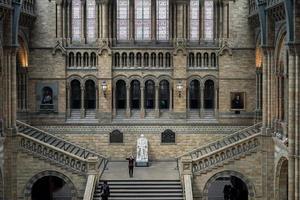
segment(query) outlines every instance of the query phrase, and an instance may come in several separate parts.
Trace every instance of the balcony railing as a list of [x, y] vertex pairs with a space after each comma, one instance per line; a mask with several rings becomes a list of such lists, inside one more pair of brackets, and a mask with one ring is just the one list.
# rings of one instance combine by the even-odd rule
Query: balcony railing
[[23, 0], [22, 8], [22, 12], [27, 14], [34, 15], [34, 10], [35, 0]]

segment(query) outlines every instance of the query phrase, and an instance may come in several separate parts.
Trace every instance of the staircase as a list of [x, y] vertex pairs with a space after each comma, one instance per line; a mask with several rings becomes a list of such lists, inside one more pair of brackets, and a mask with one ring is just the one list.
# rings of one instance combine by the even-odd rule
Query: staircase
[[179, 157], [178, 156], [178, 161], [186, 158], [191, 159], [192, 165], [192, 173], [205, 173], [235, 160], [251, 154], [256, 152], [259, 146], [259, 138], [261, 130], [261, 123], [259, 123], [241, 130], [234, 133], [209, 144], [205, 145]]
[[190, 123], [218, 123], [218, 121], [215, 117], [214, 110], [208, 109], [203, 110], [202, 117], [200, 117], [200, 109], [190, 109], [188, 112], [188, 117], [187, 122]]
[[87, 166], [89, 161], [88, 158], [96, 158], [97, 160], [96, 169], [102, 174], [109, 160], [106, 157], [78, 145], [74, 144], [56, 136], [39, 129], [31, 126], [21, 121], [17, 121], [18, 135], [20, 138], [20, 148], [28, 153], [38, 157], [58, 166], [76, 173], [86, 175], [88, 171]]
[[87, 124], [94, 123], [98, 123], [98, 119], [96, 117], [96, 110], [85, 110], [85, 114], [84, 118], [81, 118], [81, 111], [78, 109], [73, 109], [71, 112], [71, 116], [66, 121], [66, 123], [82, 123]]
[[[110, 189], [110, 200], [183, 200], [183, 192], [180, 180], [112, 180], [108, 182]], [[99, 182], [94, 195], [94, 200], [101, 200], [100, 193], [101, 182]]]

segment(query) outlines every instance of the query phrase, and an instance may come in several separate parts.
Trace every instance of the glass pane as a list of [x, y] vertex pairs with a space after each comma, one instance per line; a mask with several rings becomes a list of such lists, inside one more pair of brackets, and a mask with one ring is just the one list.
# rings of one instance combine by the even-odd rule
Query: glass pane
[[214, 12], [214, 8], [213, 1], [209, 0], [206, 0], [204, 6], [205, 11], [204, 9], [205, 14], [204, 19], [204, 28], [205, 26], [204, 34], [204, 38], [207, 39], [213, 39], [214, 32], [213, 28], [214, 24], [214, 16], [213, 18]]
[[156, 24], [157, 28], [157, 39], [160, 40], [168, 40], [169, 38], [169, 1], [167, 0], [157, 0], [157, 8], [156, 12], [157, 22]]
[[96, 36], [96, 27], [95, 29], [96, 23], [96, 5], [95, 0], [87, 0], [87, 39], [89, 42], [93, 42], [95, 40]]
[[72, 5], [72, 39], [76, 41], [80, 41], [81, 37], [81, 0], [73, 0]]
[[129, 32], [129, 0], [117, 0], [117, 39], [122, 40], [128, 40]]
[[190, 39], [193, 40], [198, 40], [199, 38], [199, 17], [200, 11], [199, 6], [199, 0], [190, 0]]
[[138, 40], [150, 40], [151, 38], [151, 0], [135, 0], [135, 39]]

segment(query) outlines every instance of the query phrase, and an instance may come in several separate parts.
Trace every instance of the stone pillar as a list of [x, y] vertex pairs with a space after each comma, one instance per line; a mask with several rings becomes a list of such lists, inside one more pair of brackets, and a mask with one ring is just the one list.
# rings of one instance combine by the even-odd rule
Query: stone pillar
[[113, 89], [112, 87], [113, 93], [113, 117], [115, 117], [117, 113], [117, 104], [116, 99], [117, 101], [116, 97], [117, 99], [116, 93], [116, 85], [113, 86], [115, 86]]
[[159, 86], [155, 86], [155, 115], [158, 119], [160, 115], [159, 106]]
[[172, 105], [173, 99], [173, 92], [172, 87], [173, 86], [169, 85], [169, 111], [172, 112], [173, 104]]
[[288, 77], [288, 92], [289, 96], [288, 113], [288, 145], [289, 156], [288, 171], [288, 200], [296, 200], [295, 197], [295, 144], [296, 140], [295, 135], [295, 86], [296, 88], [295, 81], [295, 52], [293, 48], [294, 47], [289, 47], [289, 55], [288, 60], [289, 58], [289, 62], [288, 70], [289, 68]]
[[268, 88], [267, 90], [268, 82], [268, 75], [267, 77], [268, 69], [267, 71], [268, 63], [268, 53], [266, 48], [264, 48], [263, 51], [263, 78], [262, 76], [263, 82], [262, 80], [263, 88], [263, 96], [262, 94], [263, 100], [263, 112], [262, 121], [262, 125], [264, 129], [265, 130], [266, 130], [268, 118], [267, 111], [268, 111], [268, 107], [267, 102], [268, 104], [267, 98], [268, 100], [267, 94]]
[[84, 104], [85, 106], [84, 98], [85, 100], [84, 96], [85, 98], [85, 88], [83, 85], [81, 88], [81, 111], [80, 109], [81, 114], [81, 118], [84, 118], [85, 116], [85, 109]]
[[215, 118], [218, 118], [218, 87], [215, 87], [214, 96], [214, 114]]
[[223, 26], [223, 38], [229, 38], [228, 28], [228, 24], [229, 20], [228, 21], [229, 15], [228, 17], [229, 7], [229, 3], [228, 1], [224, 1], [223, 4], [223, 23], [224, 21]]
[[68, 45], [70, 43], [71, 33], [72, 33], [71, 28], [71, 18], [70, 13], [71, 5], [71, 1], [69, 0], [66, 5], [66, 15], [67, 13], [66, 22], [66, 33], [67, 41]]
[[85, 0], [82, 0], [81, 3], [81, 14], [80, 12], [81, 16], [81, 42], [84, 43], [86, 42], [85, 33], [85, 27], [86, 25], [84, 12], [85, 8]]
[[95, 89], [96, 89], [95, 93], [96, 91], [96, 103], [95, 108], [96, 106], [96, 112], [99, 113], [100, 112], [99, 101], [99, 88], [97, 84]]
[[144, 101], [144, 87], [140, 87], [141, 98], [140, 107], [141, 105], [140, 116], [142, 118], [146, 117], [145, 116]]
[[61, 6], [62, 22], [62, 37], [64, 42], [66, 38], [66, 29], [65, 31], [66, 25], [65, 27], [66, 23], [66, 12], [67, 2], [63, 2]]
[[177, 38], [184, 38], [183, 33], [184, 35], [184, 20], [183, 22], [184, 18], [184, 6], [182, 2], [176, 2], [177, 4], [176, 3], [177, 16], [176, 14], [177, 18], [177, 29], [176, 29], [177, 31], [176, 36], [177, 34]]
[[56, 25], [57, 29], [57, 33], [56, 37], [59, 39], [63, 38], [62, 37], [62, 0], [56, 0], [56, 4], [57, 16], [57, 21], [56, 19], [57, 27]]
[[128, 86], [126, 86], [126, 117], [129, 118], [130, 118], [131, 114], [130, 101], [130, 85]]
[[202, 119], [204, 112], [204, 85], [200, 85], [200, 116]]
[[67, 102], [66, 100], [67, 106], [67, 117], [71, 117], [71, 90], [70, 83], [66, 83], [68, 84], [66, 89], [67, 93]]
[[268, 103], [267, 101], [268, 107], [268, 118], [267, 125], [268, 129], [271, 129], [272, 127], [272, 70], [273, 54], [273, 49], [269, 49], [268, 54], [268, 69], [267, 67], [268, 73], [268, 87], [267, 85], [268, 90], [267, 94], [268, 98]]

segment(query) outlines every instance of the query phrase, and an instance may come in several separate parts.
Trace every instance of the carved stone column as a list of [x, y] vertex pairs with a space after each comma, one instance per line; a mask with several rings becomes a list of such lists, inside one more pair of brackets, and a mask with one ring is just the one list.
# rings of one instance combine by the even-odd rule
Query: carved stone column
[[66, 87], [67, 95], [67, 102], [66, 100], [67, 106], [67, 117], [71, 117], [71, 93], [70, 89], [71, 91], [70, 83], [67, 83], [67, 89]]
[[160, 113], [159, 108], [159, 86], [155, 86], [155, 114], [156, 118], [159, 118]]
[[214, 114], [215, 118], [218, 118], [218, 87], [215, 87], [214, 96]]
[[84, 104], [85, 106], [84, 98], [85, 100], [84, 96], [85, 98], [85, 87], [83, 87], [85, 86], [81, 87], [81, 108], [80, 112], [81, 114], [81, 118], [84, 118], [85, 116], [85, 109]]
[[200, 92], [201, 90], [200, 95], [200, 118], [202, 118], [204, 114], [204, 86], [202, 85], [200, 85]]
[[116, 92], [116, 87], [114, 87], [113, 89], [112, 87], [113, 93], [113, 117], [116, 117], [117, 111], [117, 102], [115, 101], [117, 101], [116, 97], [117, 99]]
[[144, 101], [144, 87], [140, 87], [141, 96], [141, 100], [140, 104], [141, 108], [140, 113], [141, 118], [144, 118], [145, 116]]
[[126, 86], [126, 117], [129, 118], [130, 118], [131, 114], [130, 101], [130, 85], [128, 86]]
[[173, 100], [173, 92], [171, 84], [170, 83], [169, 90], [169, 111], [172, 112], [173, 108], [172, 110], [173, 106], [172, 104]]
[[262, 83], [263, 85], [263, 108], [262, 125], [264, 130], [266, 130], [268, 118], [268, 113], [267, 115], [268, 108], [268, 104], [267, 98], [268, 100], [267, 94], [268, 88], [267, 90], [268, 84], [268, 69], [267, 71], [268, 65], [268, 55], [267, 48], [263, 48], [263, 65], [262, 63], [263, 71]]

